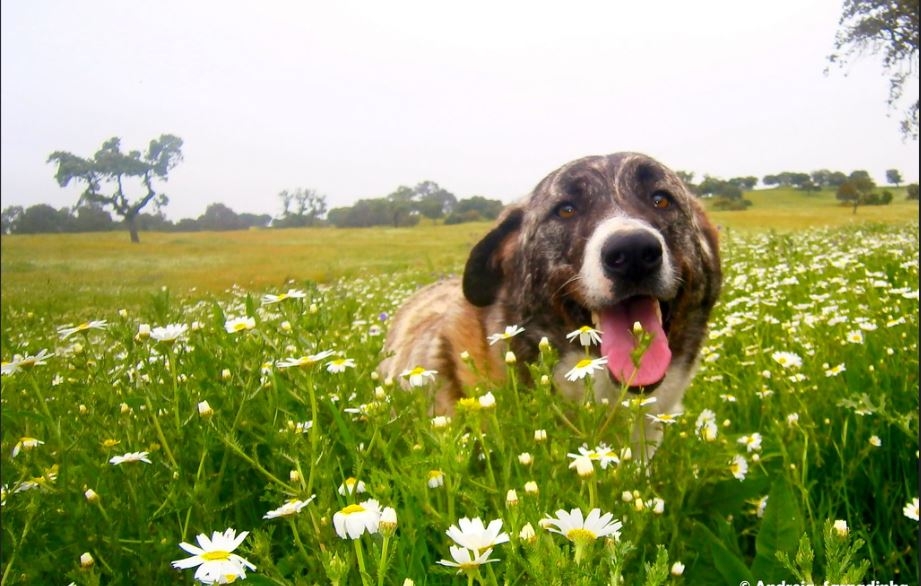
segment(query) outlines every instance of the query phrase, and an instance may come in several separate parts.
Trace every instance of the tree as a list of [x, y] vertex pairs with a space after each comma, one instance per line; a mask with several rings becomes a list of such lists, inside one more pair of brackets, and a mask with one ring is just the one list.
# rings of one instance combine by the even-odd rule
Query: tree
[[902, 181], [901, 173], [896, 169], [890, 169], [886, 171], [886, 175], [887, 183], [894, 185], [898, 188]]
[[282, 202], [282, 216], [272, 224], [276, 227], [295, 227], [314, 226], [320, 224], [327, 211], [326, 196], [318, 194], [314, 189], [306, 189], [298, 188], [292, 192], [285, 190], [281, 191], [278, 195]]
[[916, 184], [911, 184], [906, 186], [906, 198], [910, 200], [919, 200], [919, 184], [915, 183]]
[[[888, 104], [891, 109], [895, 109], [903, 94], [906, 82], [918, 76], [919, 16], [919, 0], [845, 0], [843, 6], [835, 41], [835, 52], [828, 57], [830, 63], [844, 66], [850, 57], [861, 54], [868, 50], [875, 54], [882, 53], [883, 69], [890, 78]], [[902, 135], [917, 140], [919, 125], [919, 102], [917, 97], [903, 113], [900, 124]]]
[[847, 181], [839, 186], [836, 194], [836, 198], [843, 203], [847, 203], [853, 206], [853, 213], [856, 214], [859, 205], [868, 203], [873, 191], [875, 188], [875, 184], [866, 171], [853, 171]]
[[413, 189], [415, 195], [417, 211], [426, 217], [435, 220], [446, 216], [452, 212], [457, 204], [457, 199], [455, 195], [443, 188], [433, 181], [426, 180], [416, 185]]
[[[49, 156], [48, 161], [57, 164], [55, 179], [61, 187], [65, 187], [73, 180], [85, 183], [86, 188], [77, 202], [77, 206], [96, 204], [103, 207], [111, 207], [114, 213], [123, 219], [129, 231], [131, 242], [139, 243], [137, 219], [145, 207], [152, 203], [156, 211], [168, 203], [166, 194], [157, 194], [153, 186], [154, 180], [167, 181], [169, 172], [182, 160], [182, 140], [176, 136], [165, 134], [149, 143], [147, 151], [143, 154], [139, 151], [121, 152], [120, 138], [114, 137], [103, 143], [102, 148], [88, 160], [64, 151], [56, 151]], [[145, 191], [134, 201], [125, 193], [125, 179], [138, 179]], [[101, 192], [107, 185], [109, 194]]]
[[225, 231], [242, 229], [244, 226], [237, 213], [227, 206], [221, 203], [212, 203], [206, 209], [203, 215], [199, 216], [197, 223], [200, 229], [206, 231]]
[[16, 233], [25, 234], [52, 233], [60, 233], [69, 231], [69, 225], [71, 218], [70, 212], [66, 207], [58, 210], [47, 204], [38, 204], [25, 209], [18, 221], [16, 227]]
[[0, 215], [0, 233], [5, 234], [17, 233], [18, 224], [24, 213], [24, 210], [22, 206], [10, 206], [5, 208]]

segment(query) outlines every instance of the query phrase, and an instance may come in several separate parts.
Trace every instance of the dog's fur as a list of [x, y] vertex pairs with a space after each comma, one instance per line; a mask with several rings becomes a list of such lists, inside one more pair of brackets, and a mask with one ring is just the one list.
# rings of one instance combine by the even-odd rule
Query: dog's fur
[[527, 377], [526, 363], [537, 359], [539, 341], [545, 336], [561, 355], [554, 374], [555, 387], [567, 397], [582, 398], [585, 387], [582, 381], [568, 382], [563, 375], [585, 356], [584, 350], [565, 335], [593, 322], [600, 315], [628, 299], [658, 299], [671, 356], [664, 378], [631, 388], [629, 375], [617, 376], [606, 369], [594, 372], [595, 398], [617, 400], [624, 388], [656, 397], [653, 412], [674, 414], [695, 370], [708, 318], [720, 292], [721, 278], [717, 233], [696, 200], [676, 174], [650, 157], [634, 153], [587, 157], [568, 163], [544, 178], [527, 198], [505, 209], [494, 228], [472, 249], [462, 279], [447, 279], [420, 290], [394, 315], [385, 346], [386, 357], [379, 368], [384, 375], [398, 380], [402, 372], [421, 366], [438, 372], [433, 412], [450, 413], [456, 400], [484, 377], [498, 383], [505, 377], [505, 343], [489, 345], [486, 338], [512, 324], [523, 327], [525, 331], [507, 341]]

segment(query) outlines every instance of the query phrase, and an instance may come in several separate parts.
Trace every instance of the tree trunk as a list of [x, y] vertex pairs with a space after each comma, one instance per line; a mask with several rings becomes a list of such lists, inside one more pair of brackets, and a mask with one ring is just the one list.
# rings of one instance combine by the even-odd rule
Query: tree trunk
[[140, 242], [138, 232], [136, 217], [136, 215], [130, 215], [125, 217], [125, 222], [128, 228], [130, 236], [130, 241], [136, 244]]

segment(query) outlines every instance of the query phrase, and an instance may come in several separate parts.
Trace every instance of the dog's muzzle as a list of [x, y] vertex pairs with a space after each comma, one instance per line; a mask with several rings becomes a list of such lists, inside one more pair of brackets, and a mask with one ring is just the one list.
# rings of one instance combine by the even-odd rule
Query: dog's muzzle
[[663, 318], [663, 305], [674, 297], [677, 287], [671, 257], [661, 234], [645, 222], [631, 218], [614, 217], [598, 225], [586, 246], [580, 283], [595, 325], [602, 333], [601, 354], [606, 357], [610, 374], [619, 382], [634, 387], [651, 387], [663, 380], [671, 361], [667, 333], [668, 327]]

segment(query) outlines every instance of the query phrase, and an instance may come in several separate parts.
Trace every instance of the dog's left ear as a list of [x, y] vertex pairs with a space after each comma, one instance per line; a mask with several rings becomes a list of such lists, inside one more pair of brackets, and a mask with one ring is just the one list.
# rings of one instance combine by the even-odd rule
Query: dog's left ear
[[463, 292], [467, 300], [474, 305], [480, 307], [491, 305], [496, 299], [503, 280], [507, 243], [511, 237], [517, 234], [522, 224], [523, 212], [522, 208], [511, 208], [500, 221], [473, 249], [467, 261], [463, 277]]

